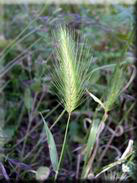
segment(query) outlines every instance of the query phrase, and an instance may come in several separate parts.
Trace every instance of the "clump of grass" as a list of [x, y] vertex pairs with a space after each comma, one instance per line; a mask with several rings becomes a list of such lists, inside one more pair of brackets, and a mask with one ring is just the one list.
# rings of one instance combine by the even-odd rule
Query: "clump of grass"
[[62, 104], [63, 104], [65, 109], [68, 113], [68, 120], [65, 133], [64, 140], [61, 153], [57, 171], [56, 172], [55, 179], [57, 178], [58, 172], [62, 158], [68, 130], [70, 118], [72, 111], [74, 111], [79, 105], [81, 103], [84, 92], [84, 85], [89, 76], [88, 72], [88, 68], [89, 68], [86, 63], [84, 65], [84, 60], [82, 60], [83, 48], [85, 47], [78, 48], [78, 41], [76, 44], [75, 42], [72, 35], [66, 27], [60, 27], [59, 31], [57, 35], [58, 41], [58, 46], [56, 51], [57, 61], [55, 65], [55, 72], [53, 75], [53, 81], [54, 85], [58, 91], [58, 95], [60, 99]]
[[96, 107], [95, 118], [93, 116], [93, 121], [91, 125], [86, 147], [85, 156], [84, 154], [85, 159], [82, 174], [82, 179], [88, 178], [89, 173], [91, 168], [90, 162], [90, 158], [95, 144], [97, 139], [99, 138], [99, 135], [104, 127], [104, 123], [105, 123], [108, 117], [108, 113], [112, 108], [114, 104], [118, 98], [122, 90], [124, 81], [123, 74], [123, 69], [124, 68], [120, 67], [120, 63], [117, 63], [111, 78], [108, 86], [108, 90], [106, 91], [105, 95], [107, 95], [106, 100], [104, 103], [91, 93], [89, 91], [88, 93], [104, 110], [104, 114], [102, 118], [102, 120], [98, 121], [96, 119], [98, 111], [98, 107], [97, 109]]

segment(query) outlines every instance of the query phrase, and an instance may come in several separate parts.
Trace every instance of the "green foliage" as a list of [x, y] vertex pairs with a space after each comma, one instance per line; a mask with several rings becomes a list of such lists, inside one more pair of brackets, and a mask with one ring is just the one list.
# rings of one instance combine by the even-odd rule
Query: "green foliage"
[[24, 101], [25, 105], [28, 110], [31, 110], [33, 104], [33, 100], [31, 95], [31, 91], [28, 87], [25, 91], [24, 97]]
[[84, 179], [88, 177], [89, 169], [90, 171], [90, 166], [87, 165], [92, 151], [95, 144], [95, 143], [97, 136], [98, 131], [100, 123], [100, 120], [98, 119], [94, 120], [93, 120], [92, 124], [93, 123], [91, 128], [90, 129], [89, 136], [87, 141], [86, 152], [84, 156], [85, 166], [83, 167], [83, 171], [81, 177], [81, 178], [85, 178]]
[[53, 136], [49, 128], [48, 127], [48, 126], [45, 120], [42, 115], [41, 113], [42, 120], [43, 119], [45, 131], [46, 131], [47, 138], [49, 149], [50, 158], [51, 160], [54, 171], [58, 170], [57, 169], [58, 163], [58, 156], [55, 143]]
[[[99, 172], [105, 168], [113, 168], [115, 173], [118, 161], [114, 159], [123, 151], [134, 128], [134, 118], [132, 112], [135, 102], [134, 96], [131, 96], [132, 91], [131, 86], [127, 84], [132, 82], [134, 77], [132, 64], [134, 63], [133, 48], [134, 50], [133, 41], [134, 37], [133, 26], [133, 6], [121, 5], [104, 6], [92, 5], [44, 5], [26, 5], [6, 5], [3, 7], [4, 11], [4, 21], [3, 34], [6, 40], [0, 40], [0, 51], [1, 56], [0, 60], [1, 98], [4, 103], [0, 103], [1, 118], [2, 120], [4, 115], [4, 121], [1, 120], [1, 148], [1, 152], [0, 157], [6, 161], [1, 162], [6, 171], [10, 169], [10, 177], [17, 175], [16, 179], [20, 178], [29, 180], [33, 177], [29, 172], [36, 172], [33, 178], [41, 180], [48, 178], [50, 171], [52, 176], [66, 176], [87, 177], [95, 177]], [[130, 168], [129, 177], [133, 177], [134, 164], [130, 158], [124, 164]], [[64, 152], [67, 136], [67, 132], [69, 137], [67, 141], [67, 146], [69, 146], [69, 159]], [[62, 105], [57, 104], [54, 94], [58, 95]], [[51, 87], [53, 80], [57, 91], [53, 93]], [[104, 131], [99, 135], [100, 124], [104, 125]], [[64, 153], [65, 155], [63, 169], [60, 168]], [[69, 129], [70, 117], [70, 113], [67, 119], [65, 112], [71, 113], [71, 123]], [[42, 129], [43, 128], [42, 121], [44, 121], [44, 132], [46, 132], [46, 139]], [[44, 114], [41, 120], [39, 114], [40, 110]], [[47, 143], [49, 148], [49, 154], [46, 153]], [[118, 176], [122, 175], [122, 169], [120, 169]], [[58, 155], [62, 146], [59, 162]], [[84, 94], [85, 88], [88, 88], [88, 92]], [[66, 120], [67, 124], [64, 136], [64, 132]], [[84, 160], [84, 166], [82, 166], [81, 160]], [[103, 153], [105, 157], [100, 160]], [[93, 56], [92, 62], [90, 62], [92, 54]], [[52, 72], [53, 78], [51, 78], [50, 72]], [[50, 161], [54, 171], [50, 167]], [[45, 121], [49, 121], [48, 126]], [[53, 58], [54, 50], [56, 53]], [[121, 128], [120, 132], [116, 130]], [[62, 145], [62, 136], [64, 140]], [[55, 34], [53, 38], [53, 30]], [[84, 105], [80, 105], [84, 101]], [[30, 169], [30, 165], [34, 165]]]

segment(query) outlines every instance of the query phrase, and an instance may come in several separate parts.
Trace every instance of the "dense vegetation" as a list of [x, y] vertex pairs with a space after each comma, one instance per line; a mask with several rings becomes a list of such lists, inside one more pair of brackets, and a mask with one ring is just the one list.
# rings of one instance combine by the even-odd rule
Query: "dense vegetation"
[[[100, 178], [120, 181], [118, 180], [134, 179], [135, 164], [134, 161], [134, 130], [137, 124], [134, 115], [135, 98], [132, 86], [136, 71], [134, 64], [134, 27], [133, 7], [124, 5], [106, 5], [102, 6], [96, 5], [54, 5], [0, 5], [0, 18], [1, 22], [0, 37], [0, 85], [1, 89], [0, 106], [0, 118], [1, 122], [0, 131], [0, 156], [1, 178], [8, 180], [13, 178], [17, 179], [37, 180], [57, 177], [60, 179], [72, 178]], [[68, 116], [69, 120], [68, 131], [66, 131], [66, 127]], [[68, 69], [73, 68], [67, 77], [67, 70]], [[60, 27], [63, 27], [66, 32], [60, 32]], [[52, 84], [57, 83], [56, 88]], [[72, 104], [68, 103], [68, 97]], [[68, 63], [66, 58], [68, 54]], [[69, 76], [72, 76], [69, 82]], [[64, 147], [62, 151], [63, 140]], [[66, 138], [64, 142], [65, 134]]]

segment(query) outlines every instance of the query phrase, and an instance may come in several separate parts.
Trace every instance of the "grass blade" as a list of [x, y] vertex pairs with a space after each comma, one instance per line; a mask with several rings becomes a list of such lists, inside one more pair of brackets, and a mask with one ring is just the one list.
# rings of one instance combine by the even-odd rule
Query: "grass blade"
[[52, 134], [43, 116], [41, 112], [40, 114], [43, 120], [46, 133], [47, 137], [47, 140], [49, 148], [49, 152], [51, 161], [54, 171], [58, 170], [57, 169], [58, 163], [58, 156], [56, 147], [54, 139]]
[[100, 124], [100, 120], [93, 120], [93, 123], [91, 128], [90, 129], [90, 133], [88, 138], [86, 152], [85, 157], [85, 161], [83, 170], [82, 174], [82, 178], [85, 178], [83, 179], [87, 178], [88, 172], [89, 172], [89, 168], [87, 167], [88, 161], [90, 157], [92, 151], [95, 143], [96, 142], [96, 138], [98, 130]]
[[101, 100], [97, 98], [97, 97], [87, 90], [86, 90], [88, 94], [89, 94], [92, 99], [93, 97], [93, 100], [99, 104], [100, 104], [101, 107], [106, 111], [105, 107]]

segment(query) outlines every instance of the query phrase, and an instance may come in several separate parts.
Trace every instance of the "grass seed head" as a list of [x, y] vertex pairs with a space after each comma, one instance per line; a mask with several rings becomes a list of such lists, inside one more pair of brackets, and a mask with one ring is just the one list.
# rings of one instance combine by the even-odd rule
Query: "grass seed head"
[[56, 55], [57, 61], [55, 65], [55, 71], [53, 80], [54, 84], [57, 89], [59, 93], [59, 96], [67, 112], [70, 113], [78, 106], [83, 95], [84, 89], [84, 84], [85, 82], [88, 78], [88, 69], [86, 69], [86, 62], [84, 67], [82, 57], [82, 53], [83, 49], [78, 49], [78, 44], [75, 43], [72, 37], [72, 36], [66, 27], [61, 27], [57, 35], [58, 41], [58, 46], [56, 51]]

